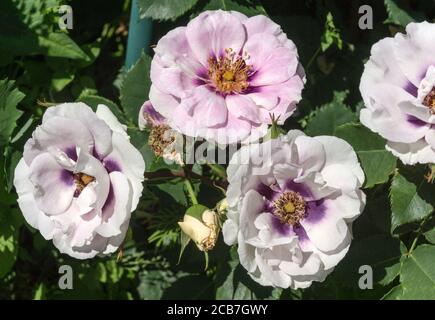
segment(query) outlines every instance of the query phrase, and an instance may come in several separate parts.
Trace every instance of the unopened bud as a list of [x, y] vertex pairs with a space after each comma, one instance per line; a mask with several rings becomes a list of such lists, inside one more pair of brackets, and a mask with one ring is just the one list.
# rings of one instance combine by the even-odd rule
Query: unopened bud
[[203, 212], [200, 220], [188, 214], [184, 215], [183, 221], [178, 223], [183, 232], [193, 240], [197, 246], [201, 251], [208, 251], [214, 248], [217, 239], [218, 229], [217, 217], [215, 211], [207, 210]]

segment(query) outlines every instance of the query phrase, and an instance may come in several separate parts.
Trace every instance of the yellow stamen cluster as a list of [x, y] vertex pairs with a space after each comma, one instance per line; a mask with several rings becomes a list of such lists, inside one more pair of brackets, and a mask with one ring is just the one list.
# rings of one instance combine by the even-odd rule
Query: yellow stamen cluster
[[291, 226], [298, 225], [301, 220], [305, 217], [306, 211], [306, 204], [303, 198], [299, 193], [293, 191], [289, 191], [283, 193], [280, 197], [273, 202], [274, 208], [274, 215], [280, 219], [281, 223], [291, 225]]
[[223, 94], [236, 93], [241, 93], [249, 87], [248, 79], [252, 70], [252, 65], [247, 65], [245, 60], [249, 58], [248, 56], [242, 57], [235, 52], [230, 48], [225, 50], [225, 56], [217, 58], [210, 57], [208, 61], [209, 66], [208, 75], [210, 80], [215, 87], [217, 91]]
[[73, 175], [76, 186], [76, 192], [80, 193], [88, 184], [96, 180], [95, 179], [93, 176], [88, 175], [84, 173], [76, 173]]
[[431, 114], [435, 114], [435, 87], [433, 87], [431, 91], [426, 96], [423, 101], [423, 105], [427, 106], [429, 109], [431, 113]]

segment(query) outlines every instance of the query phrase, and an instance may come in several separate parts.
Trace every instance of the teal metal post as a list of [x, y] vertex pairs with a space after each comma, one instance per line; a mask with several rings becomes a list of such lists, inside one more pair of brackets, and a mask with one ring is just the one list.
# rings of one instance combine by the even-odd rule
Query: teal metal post
[[139, 19], [139, 8], [136, 0], [132, 0], [129, 30], [127, 44], [127, 49], [125, 65], [128, 68], [135, 64], [140, 57], [142, 50], [143, 50], [147, 53], [149, 50], [151, 40], [152, 32], [152, 23], [151, 19]]

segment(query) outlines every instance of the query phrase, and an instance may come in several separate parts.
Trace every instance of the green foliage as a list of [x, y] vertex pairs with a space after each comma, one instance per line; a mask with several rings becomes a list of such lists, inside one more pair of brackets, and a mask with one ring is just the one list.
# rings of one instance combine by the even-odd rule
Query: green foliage
[[19, 210], [14, 209], [8, 212], [0, 212], [0, 262], [0, 279], [4, 277], [11, 269], [16, 261], [18, 250], [18, 238], [20, 227], [22, 223]]
[[190, 9], [196, 4], [198, 0], [179, 0], [175, 1], [167, 0], [139, 0], [138, 4], [140, 8], [140, 18], [150, 18], [158, 20], [167, 20], [174, 19], [180, 16]]
[[388, 18], [385, 21], [385, 23], [390, 23], [398, 25], [404, 27], [409, 23], [414, 21], [414, 19], [404, 10], [399, 7], [396, 0], [384, 0], [385, 7], [388, 14]]
[[435, 299], [435, 270], [433, 267], [433, 262], [435, 258], [435, 246], [423, 244], [418, 247], [413, 251], [402, 257], [400, 268], [400, 284], [392, 289], [384, 298], [386, 299], [405, 300], [431, 300]]
[[386, 182], [396, 167], [396, 158], [389, 152], [385, 148], [385, 140], [362, 125], [356, 124], [345, 124], [336, 129], [335, 135], [339, 137], [345, 140], [352, 145], [358, 156], [366, 177], [364, 187], [367, 188], [373, 187], [374, 185]]
[[209, 0], [205, 7], [200, 11], [211, 10], [216, 10], [237, 11], [242, 13], [248, 16], [254, 16], [260, 14], [266, 14], [265, 10], [259, 1], [253, 0], [240, 1], [236, 0]]
[[17, 120], [21, 117], [22, 113], [17, 107], [18, 103], [24, 98], [24, 94], [20, 92], [17, 88], [14, 88], [14, 82], [6, 80], [0, 80], [0, 146], [6, 145], [10, 139], [13, 131], [15, 129]]
[[340, 30], [336, 28], [331, 12], [328, 12], [327, 17], [326, 15], [325, 30], [321, 40], [321, 47], [322, 51], [326, 51], [332, 44], [336, 44], [337, 47], [341, 50], [343, 46], [343, 42], [341, 38], [340, 31]]
[[425, 218], [432, 213], [434, 209], [432, 205], [420, 197], [419, 193], [421, 188], [427, 183], [422, 176], [418, 185], [417, 185], [409, 181], [398, 172], [393, 178], [390, 194], [392, 214], [392, 219], [391, 228], [393, 232], [398, 227], [405, 224], [421, 220]]
[[145, 101], [148, 100], [148, 96], [150, 85], [149, 73], [150, 71], [150, 64], [151, 60], [149, 56], [143, 54], [136, 64], [127, 72], [121, 86], [120, 95], [121, 104], [128, 118], [135, 123], [137, 123], [138, 113], [140, 108]]
[[345, 91], [343, 92], [334, 92], [333, 100], [330, 102], [324, 105], [310, 114], [308, 118], [308, 124], [305, 130], [307, 134], [312, 136], [321, 135], [334, 135], [338, 127], [343, 124], [356, 121], [357, 118], [354, 112], [344, 102], [349, 92]]

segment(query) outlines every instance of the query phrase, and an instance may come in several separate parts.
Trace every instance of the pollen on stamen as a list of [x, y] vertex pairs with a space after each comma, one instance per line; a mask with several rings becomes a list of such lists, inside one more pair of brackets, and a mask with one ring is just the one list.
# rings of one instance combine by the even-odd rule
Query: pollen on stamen
[[79, 172], [81, 173], [76, 173], [73, 175], [75, 184], [76, 184], [75, 196], [81, 195], [80, 194], [87, 185], [94, 181], [95, 181], [95, 177]]
[[242, 57], [230, 48], [225, 50], [225, 56], [216, 58], [211, 56], [208, 60], [209, 67], [208, 72], [210, 83], [219, 92], [223, 94], [238, 93], [242, 93], [249, 87], [249, 83], [248, 79], [252, 72], [252, 66], [247, 64], [245, 60], [249, 59], [249, 55], [245, 51]]
[[423, 100], [422, 104], [428, 107], [431, 114], [435, 114], [435, 87], [432, 88], [432, 89], [426, 96]]
[[293, 226], [299, 225], [299, 223], [306, 215], [306, 203], [302, 196], [298, 193], [293, 191], [287, 191], [280, 195], [280, 197], [273, 202], [274, 209], [273, 214], [279, 219], [282, 224], [287, 224]]

